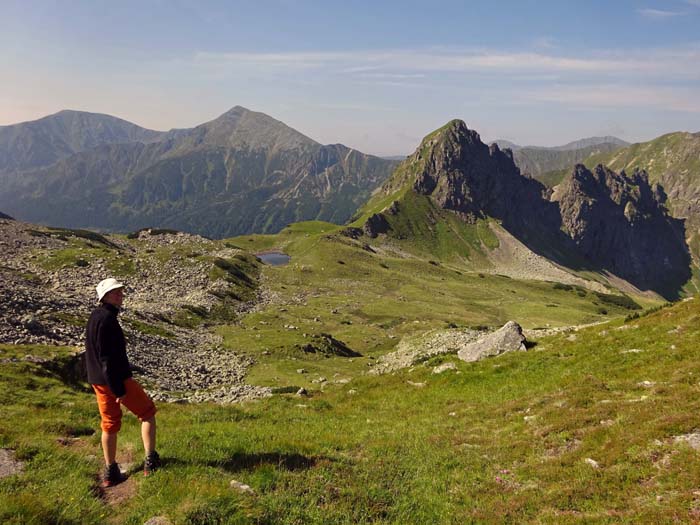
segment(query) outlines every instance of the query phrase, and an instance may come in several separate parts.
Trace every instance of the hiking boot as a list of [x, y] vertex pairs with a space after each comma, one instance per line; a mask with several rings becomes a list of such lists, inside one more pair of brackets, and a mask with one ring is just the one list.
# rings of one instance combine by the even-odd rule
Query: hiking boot
[[102, 484], [101, 484], [103, 488], [108, 488], [116, 485], [126, 480], [126, 477], [122, 474], [118, 464], [114, 463], [105, 468]]
[[157, 452], [153, 451], [146, 456], [144, 463], [144, 476], [148, 476], [160, 468], [161, 464], [160, 458]]

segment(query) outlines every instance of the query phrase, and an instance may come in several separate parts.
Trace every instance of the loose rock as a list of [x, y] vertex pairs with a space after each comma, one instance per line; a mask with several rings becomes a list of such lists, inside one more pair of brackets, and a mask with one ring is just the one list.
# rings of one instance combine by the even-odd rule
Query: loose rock
[[231, 480], [230, 485], [232, 489], [237, 491], [243, 493], [254, 495], [255, 493], [252, 488], [248, 485], [243, 483], [236, 480]]
[[0, 449], [0, 479], [6, 477], [23, 472], [24, 467], [24, 463], [16, 459], [15, 452], [10, 449]]
[[601, 468], [598, 462], [591, 458], [585, 458], [585, 462], [595, 469]]
[[432, 373], [435, 374], [440, 374], [446, 371], [451, 370], [456, 370], [457, 368], [456, 364], [452, 362], [446, 362], [433, 368]]
[[677, 436], [674, 437], [674, 443], [686, 443], [695, 450], [700, 450], [700, 432], [691, 433]]
[[144, 521], [144, 525], [172, 525], [172, 522], [167, 517], [163, 516], [156, 516], [149, 519], [145, 522]]

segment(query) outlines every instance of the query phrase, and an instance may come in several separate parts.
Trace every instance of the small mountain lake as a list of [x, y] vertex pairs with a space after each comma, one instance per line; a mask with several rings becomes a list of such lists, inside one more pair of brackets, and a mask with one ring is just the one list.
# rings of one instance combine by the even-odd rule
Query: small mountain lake
[[270, 252], [257, 253], [256, 256], [265, 263], [274, 266], [282, 266], [288, 264], [291, 259], [288, 255], [278, 251], [268, 251]]

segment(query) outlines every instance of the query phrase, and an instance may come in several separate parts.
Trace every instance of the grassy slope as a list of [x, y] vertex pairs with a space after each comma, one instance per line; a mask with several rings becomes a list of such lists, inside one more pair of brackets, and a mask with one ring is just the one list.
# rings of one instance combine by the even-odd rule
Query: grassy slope
[[[27, 464], [25, 474], [0, 480], [0, 517], [4, 523], [105, 523], [142, 523], [153, 515], [166, 514], [177, 523], [641, 523], [689, 522], [698, 518], [700, 503], [695, 493], [700, 485], [700, 457], [684, 443], [674, 444], [672, 437], [694, 431], [699, 408], [697, 376], [700, 372], [700, 302], [692, 300], [624, 324], [620, 321], [580, 331], [573, 342], [564, 334], [543, 340], [531, 351], [469, 364], [458, 362], [458, 371], [435, 376], [427, 365], [392, 376], [356, 378], [350, 385], [332, 385], [304, 400], [289, 395], [235, 407], [162, 405], [159, 420], [165, 469], [151, 479], [135, 478], [136, 496], [111, 509], [94, 496], [95, 474], [99, 468], [98, 436], [83, 436], [99, 423], [91, 394], [69, 387], [34, 364], [3, 364], [0, 370], [0, 398], [5, 416], [0, 421], [0, 445], [17, 449]], [[121, 450], [138, 449], [138, 422], [128, 416], [121, 438]], [[227, 486], [233, 478], [251, 485], [258, 496], [241, 496]], [[3, 347], [3, 355], [42, 352], [40, 348]], [[61, 445], [55, 440], [70, 435], [81, 437], [72, 446]], [[599, 469], [586, 463], [587, 457], [599, 463]]]
[[[392, 349], [402, 337], [435, 328], [487, 326], [497, 327], [512, 319], [529, 328], [589, 323], [627, 314], [627, 308], [612, 304], [585, 290], [539, 281], [523, 281], [481, 272], [484, 262], [484, 246], [497, 241], [485, 222], [473, 226], [446, 220], [435, 222], [436, 234], [427, 231], [410, 242], [395, 239], [388, 246], [402, 254], [398, 256], [384, 246], [381, 254], [359, 248], [367, 239], [354, 241], [339, 234], [339, 227], [325, 223], [299, 223], [275, 236], [249, 236], [232, 239], [227, 242], [253, 249], [280, 248], [292, 257], [290, 266], [264, 269], [266, 285], [277, 298], [274, 303], [244, 317], [239, 324], [219, 327], [226, 348], [252, 355], [257, 361], [248, 382], [276, 387], [295, 386], [312, 387], [311, 381], [320, 375], [331, 379], [336, 373], [346, 378], [366, 369], [369, 360]], [[358, 359], [329, 359], [301, 351], [313, 335], [329, 333], [366, 357]], [[410, 227], [411, 213], [402, 214], [403, 224], [396, 227]], [[419, 206], [428, 206], [428, 199], [420, 199]], [[295, 371], [305, 368], [310, 373], [301, 375]], [[637, 299], [643, 305], [656, 304]], [[380, 243], [369, 242], [379, 250]]]

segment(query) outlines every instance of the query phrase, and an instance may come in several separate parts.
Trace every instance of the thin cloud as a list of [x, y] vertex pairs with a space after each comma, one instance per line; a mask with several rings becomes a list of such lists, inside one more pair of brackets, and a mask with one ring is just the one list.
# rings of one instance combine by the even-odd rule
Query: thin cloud
[[679, 16], [685, 14], [684, 12], [680, 11], [674, 11], [662, 10], [650, 8], [636, 10], [640, 15], [646, 18], [656, 20], [660, 20], [667, 19]]
[[280, 72], [298, 70], [323, 70], [330, 74], [344, 74], [361, 76], [371, 73], [406, 77], [412, 75], [441, 72], [446, 73], [461, 73], [566, 74], [642, 74], [646, 75], [663, 74], [687, 78], [697, 78], [700, 74], [700, 50], [696, 48], [628, 51], [592, 53], [588, 56], [566, 56], [542, 52], [511, 52], [495, 50], [463, 50], [441, 49], [413, 50], [406, 49], [335, 52], [304, 52], [258, 53], [239, 52], [223, 53], [201, 52], [186, 61], [195, 66], [225, 70], [244, 68], [260, 71]]
[[364, 78], [373, 79], [399, 80], [414, 79], [421, 79], [426, 78], [426, 74], [420, 73], [407, 73], [409, 74], [401, 73], [362, 73], [360, 76]]
[[609, 85], [582, 86], [560, 85], [532, 90], [522, 94], [524, 98], [538, 102], [557, 103], [565, 104], [570, 107], [576, 107], [584, 109], [629, 107], [684, 112], [700, 113], [700, 103], [694, 90], [683, 88], [659, 86], [639, 86], [613, 84]]
[[537, 49], [554, 49], [556, 46], [556, 41], [553, 37], [544, 36], [543, 37], [539, 37], [535, 39], [532, 43], [533, 47]]

